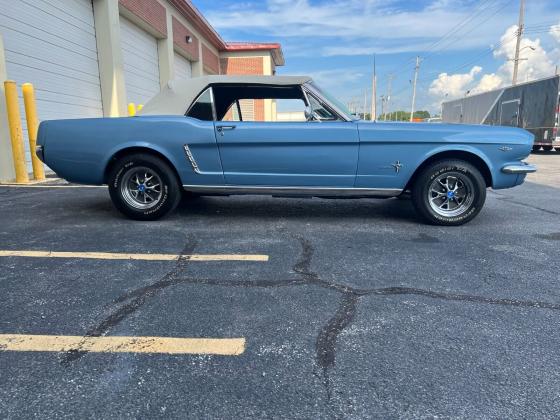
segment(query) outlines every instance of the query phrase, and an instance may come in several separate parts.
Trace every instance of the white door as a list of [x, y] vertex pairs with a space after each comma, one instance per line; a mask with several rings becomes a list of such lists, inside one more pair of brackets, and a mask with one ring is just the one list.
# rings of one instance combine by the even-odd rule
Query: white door
[[39, 120], [71, 118], [98, 117], [102, 116], [102, 106], [96, 40], [92, 4], [91, 0], [38, 0], [28, 1], [0, 0], [0, 29], [4, 42], [8, 78], [16, 81], [18, 85], [26, 148], [26, 157], [31, 171], [30, 157], [21, 92], [21, 84], [27, 82], [33, 83], [36, 93]]
[[192, 78], [192, 67], [191, 62], [179, 54], [175, 52], [174, 55], [174, 78], [178, 80], [183, 80]]
[[137, 105], [145, 103], [160, 91], [159, 66], [157, 42], [156, 38], [133, 23], [122, 16], [120, 18], [120, 29], [121, 43], [124, 66], [124, 73], [127, 102], [132, 102]]

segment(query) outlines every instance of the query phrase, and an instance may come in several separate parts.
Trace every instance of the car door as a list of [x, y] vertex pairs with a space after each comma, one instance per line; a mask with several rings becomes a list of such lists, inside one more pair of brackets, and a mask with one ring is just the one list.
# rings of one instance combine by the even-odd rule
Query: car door
[[[278, 120], [279, 113], [273, 107], [272, 111], [260, 110], [253, 107], [253, 121], [216, 121], [216, 136], [226, 183], [230, 185], [246, 185], [342, 187], [353, 187], [357, 168], [359, 140], [357, 126], [354, 122], [341, 120], [323, 121], [302, 121]], [[252, 104], [267, 107], [267, 100], [255, 99]], [[243, 108], [249, 108], [238, 104], [238, 109], [243, 114]], [[252, 113], [245, 112], [246, 117]], [[271, 117], [265, 118], [268, 113]]]

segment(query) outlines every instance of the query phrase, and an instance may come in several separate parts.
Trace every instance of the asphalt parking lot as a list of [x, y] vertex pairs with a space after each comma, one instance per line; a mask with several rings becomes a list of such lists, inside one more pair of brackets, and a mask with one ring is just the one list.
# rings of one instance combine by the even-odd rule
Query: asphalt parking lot
[[[182, 203], [178, 212], [165, 220], [145, 223], [127, 220], [114, 210], [105, 188], [85, 188], [66, 185], [25, 187], [0, 186], [0, 375], [0, 413], [3, 418], [57, 417], [120, 418], [184, 417], [194, 418], [555, 418], [560, 410], [560, 221], [560, 153], [532, 155], [541, 170], [520, 188], [489, 192], [485, 208], [471, 224], [451, 229], [420, 224], [408, 200], [332, 200], [255, 197], [201, 198]], [[193, 339], [178, 348], [165, 339]], [[64, 337], [77, 337], [77, 346], [62, 345]], [[115, 337], [133, 337], [129, 343], [111, 342]], [[19, 350], [10, 335], [25, 338]]]

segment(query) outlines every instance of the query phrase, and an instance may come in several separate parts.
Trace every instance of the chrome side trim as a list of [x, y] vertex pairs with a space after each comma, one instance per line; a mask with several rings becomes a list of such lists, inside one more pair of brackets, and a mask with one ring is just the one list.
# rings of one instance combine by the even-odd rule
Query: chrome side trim
[[512, 174], [522, 174], [533, 173], [537, 171], [537, 167], [534, 165], [529, 164], [525, 162], [520, 162], [519, 164], [509, 165], [502, 167], [501, 171], [505, 173]]
[[194, 172], [198, 174], [202, 174], [202, 173], [199, 168], [197, 163], [193, 156], [188, 144], [186, 144], [183, 146], [185, 153], [185, 154], [190, 163], [192, 167]]
[[322, 196], [365, 197], [392, 197], [397, 196], [402, 193], [403, 189], [375, 188], [362, 188], [314, 187], [274, 186], [254, 186], [232, 185], [183, 185], [183, 188], [188, 191], [200, 193], [237, 194], [283, 195]]

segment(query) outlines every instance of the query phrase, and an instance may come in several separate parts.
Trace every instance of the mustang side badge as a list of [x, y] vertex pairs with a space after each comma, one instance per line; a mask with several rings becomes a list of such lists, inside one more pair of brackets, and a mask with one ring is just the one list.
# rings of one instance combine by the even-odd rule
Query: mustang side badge
[[504, 145], [504, 146], [499, 147], [499, 150], [505, 152], [511, 151], [512, 149], [511, 147], [507, 146]]
[[398, 174], [403, 165], [402, 165], [400, 161], [397, 160], [396, 162], [391, 164], [391, 165], [395, 170], [397, 174]]

